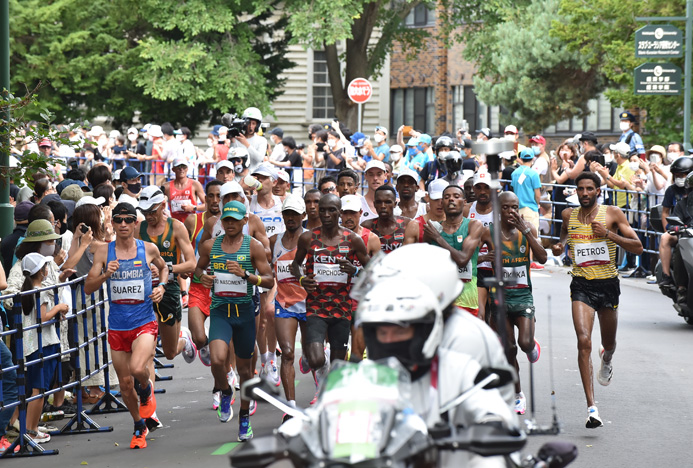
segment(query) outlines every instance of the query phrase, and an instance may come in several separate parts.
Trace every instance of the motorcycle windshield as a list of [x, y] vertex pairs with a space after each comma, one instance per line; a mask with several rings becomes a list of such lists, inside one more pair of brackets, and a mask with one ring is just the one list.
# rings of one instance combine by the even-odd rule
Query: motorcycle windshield
[[344, 459], [351, 463], [377, 458], [387, 444], [389, 435], [395, 422], [395, 415], [409, 406], [407, 402], [412, 391], [409, 376], [396, 359], [389, 359], [380, 361], [365, 360], [359, 363], [352, 363], [340, 361], [333, 366], [320, 393], [316, 408], [320, 413], [323, 444], [329, 458], [333, 460]]

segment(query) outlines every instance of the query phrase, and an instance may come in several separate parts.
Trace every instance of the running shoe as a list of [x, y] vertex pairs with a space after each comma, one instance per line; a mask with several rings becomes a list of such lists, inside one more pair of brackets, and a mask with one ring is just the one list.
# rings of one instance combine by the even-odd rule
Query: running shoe
[[51, 436], [50, 435], [39, 430], [40, 431], [35, 431], [26, 429], [26, 433], [35, 443], [40, 444], [46, 443], [50, 441], [51, 440]]
[[233, 369], [232, 370], [235, 374], [235, 384], [234, 386], [237, 391], [241, 390], [240, 389], [240, 377], [238, 373]]
[[535, 339], [534, 338], [535, 346], [532, 352], [526, 354], [530, 363], [535, 363], [539, 360], [541, 352], [541, 348], [539, 342]]
[[145, 419], [145, 423], [149, 431], [152, 432], [156, 431], [159, 428], [163, 427], [163, 425], [159, 419], [155, 411], [150, 417]]
[[146, 437], [149, 432], [146, 425], [139, 427], [135, 424], [135, 429], [133, 435], [130, 446], [131, 449], [142, 449], [147, 447]]
[[599, 415], [598, 410], [596, 406], [592, 406], [588, 408], [588, 415], [586, 423], [586, 428], [597, 428], [603, 426], [603, 423]]
[[308, 374], [311, 370], [310, 366], [309, 366], [307, 358], [305, 360], [304, 357], [306, 356], [301, 356], [299, 359], [299, 369], [302, 374]]
[[545, 267], [542, 265], [535, 262], [531, 262], [530, 267], [533, 270], [543, 270]]
[[267, 378], [277, 387], [281, 385], [281, 379], [277, 368], [274, 361], [270, 361], [266, 368], [268, 369], [267, 374]]
[[266, 377], [268, 374], [268, 368], [264, 362], [263, 364], [262, 362], [261, 367], [259, 374], [260, 377]]
[[281, 425], [282, 424], [283, 424], [287, 421], [293, 418], [294, 417], [286, 413], [283, 414]]
[[181, 295], [181, 305], [183, 309], [188, 308], [189, 298], [188, 294], [187, 293]]
[[244, 442], [249, 440], [253, 438], [253, 433], [249, 418], [248, 416], [244, 417], [240, 417], [239, 431], [238, 440], [240, 442]]
[[231, 404], [232, 406], [235, 402], [236, 395], [236, 391], [238, 383], [236, 379], [236, 375], [233, 369], [231, 369], [231, 371], [227, 373], [227, 381], [229, 385], [232, 390], [232, 397]]
[[217, 410], [219, 408], [221, 397], [221, 392], [219, 391], [215, 391], [217, 392], [213, 392], [213, 410]]
[[516, 413], [521, 415], [525, 414], [526, 410], [526, 399], [522, 391], [518, 393], [516, 393], [515, 402], [515, 407], [514, 409]]
[[186, 327], [181, 326], [180, 335], [185, 341], [185, 348], [182, 353], [184, 358], [187, 363], [192, 363], [195, 359], [197, 353], [197, 349], [192, 339], [191, 331]]
[[255, 414], [257, 410], [257, 402], [256, 400], [252, 400], [250, 401], [249, 410], [249, 415], [251, 415], [251, 416]]
[[310, 402], [309, 404], [312, 406], [313, 405], [317, 402], [318, 396], [318, 390], [316, 390], [316, 391], [313, 398]]
[[231, 401], [233, 396], [233, 390], [231, 394], [227, 395], [221, 392], [221, 399], [219, 407], [217, 410], [218, 417], [221, 423], [226, 423], [232, 419], [233, 415], [233, 409], [231, 405]]
[[[150, 378], [148, 388], [150, 389], [145, 393], [145, 389], [138, 388], [138, 392], [140, 399], [140, 414], [142, 418], [148, 418], [152, 416], [156, 410], [156, 400], [153, 387], [153, 384]], [[134, 381], [137, 383], [137, 380]]]
[[211, 361], [209, 349], [209, 344], [208, 344], [198, 350], [198, 354], [199, 358], [203, 365], [210, 367], [211, 365]]
[[11, 444], [7, 438], [3, 435], [0, 439], [0, 454], [4, 453], [11, 445]]
[[613, 366], [611, 362], [605, 362], [604, 357], [605, 351], [603, 347], [601, 347], [600, 350], [601, 365], [599, 370], [597, 373], [597, 379], [599, 383], [603, 386], [608, 386], [610, 383], [613, 376]]

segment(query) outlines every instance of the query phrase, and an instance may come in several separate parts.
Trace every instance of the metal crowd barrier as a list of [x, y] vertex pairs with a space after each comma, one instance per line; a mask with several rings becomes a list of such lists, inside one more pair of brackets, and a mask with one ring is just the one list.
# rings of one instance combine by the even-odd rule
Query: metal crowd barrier
[[[10, 325], [9, 330], [0, 333], [1, 338], [11, 338], [13, 342], [11, 348], [14, 364], [0, 370], [0, 413], [7, 415], [6, 411], [13, 411], [18, 407], [19, 435], [0, 457], [4, 458], [59, 454], [57, 450], [46, 450], [28, 436], [26, 419], [28, 403], [37, 399], [46, 398], [62, 390], [70, 390], [74, 396], [76, 409], [75, 415], [68, 420], [62, 428], [48, 433], [52, 436], [81, 433], [110, 432], [112, 427], [101, 427], [90, 415], [126, 411], [126, 407], [111, 390], [109, 379], [109, 359], [107, 337], [107, 319], [103, 287], [91, 295], [88, 303], [84, 289], [85, 276], [73, 280], [53, 286], [9, 295], [0, 296], [0, 302], [12, 306], [8, 317]], [[60, 319], [54, 319], [41, 324], [40, 307], [36, 307], [36, 325], [23, 328], [21, 296], [34, 295], [36, 304], [40, 304], [39, 299], [41, 291], [53, 291], [56, 298], [55, 304], [60, 303], [58, 290], [69, 286], [72, 298], [72, 311], [65, 316], [69, 347], [52, 354], [44, 354], [42, 327], [54, 325], [60, 338]], [[67, 357], [72, 363], [74, 374], [68, 383], [55, 388], [50, 388], [50, 382], [43, 382], [43, 366], [51, 360], [58, 360], [56, 375], [62, 375], [63, 360]], [[87, 410], [82, 399], [82, 383], [100, 373], [104, 373], [104, 393], [100, 400]], [[40, 385], [48, 390], [32, 397], [26, 381], [27, 369], [37, 365], [41, 370]], [[26, 332], [37, 329], [38, 347], [38, 358], [27, 362], [24, 354], [24, 341]], [[16, 383], [17, 397], [13, 398], [12, 388]], [[80, 361], [80, 350], [84, 352], [84, 362]], [[10, 381], [16, 371], [16, 382]], [[54, 419], [51, 424], [59, 422]]]

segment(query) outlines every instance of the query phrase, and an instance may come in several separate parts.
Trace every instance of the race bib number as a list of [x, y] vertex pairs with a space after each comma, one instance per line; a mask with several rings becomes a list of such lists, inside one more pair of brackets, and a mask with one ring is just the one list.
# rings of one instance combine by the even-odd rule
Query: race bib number
[[528, 278], [528, 271], [526, 266], [521, 266], [517, 267], [503, 267], [503, 281], [512, 281], [516, 284], [507, 286], [508, 289], [514, 289], [527, 288], [529, 287]]
[[314, 263], [314, 269], [315, 279], [317, 283], [322, 284], [330, 285], [330, 284], [334, 285], [347, 284], [348, 280], [348, 275], [340, 271], [340, 265], [338, 264]]
[[171, 200], [171, 210], [172, 212], [177, 213], [184, 212], [184, 206], [187, 206], [192, 205], [191, 201], [189, 199], [177, 200], [173, 199], [175, 200]]
[[292, 260], [281, 260], [276, 262], [276, 272], [277, 282], [282, 283], [296, 283], [297, 281], [295, 277], [291, 274], [290, 269], [290, 265], [292, 264]]
[[598, 242], [581, 244], [577, 244], [574, 249], [575, 253], [575, 260], [578, 267], [587, 267], [597, 265], [605, 265], [610, 263], [610, 259], [609, 250], [606, 241]]
[[283, 219], [280, 214], [275, 216], [270, 216], [262, 217], [261, 219], [265, 227], [266, 233], [268, 237], [271, 237], [272, 235], [281, 233], [285, 231]]
[[471, 281], [472, 277], [472, 269], [471, 262], [464, 267], [459, 267], [458, 265], [458, 275], [459, 279], [465, 282]]
[[144, 281], [140, 279], [136, 280], [131, 280], [111, 281], [110, 294], [111, 301], [116, 304], [139, 304], [144, 303], [145, 295]]
[[245, 279], [232, 274], [226, 273], [215, 272], [214, 287], [214, 293], [220, 297], [242, 297], [247, 295], [247, 282]]

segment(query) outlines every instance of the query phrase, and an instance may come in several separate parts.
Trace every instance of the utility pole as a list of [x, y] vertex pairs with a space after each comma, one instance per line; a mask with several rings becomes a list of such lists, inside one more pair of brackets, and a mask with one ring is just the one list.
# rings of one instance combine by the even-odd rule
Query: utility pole
[[[0, 91], [6, 96], [10, 88], [10, 39], [9, 16], [9, 0], [0, 0]], [[13, 208], [9, 201], [9, 193], [10, 183], [9, 176], [5, 176], [0, 182], [0, 237], [4, 237], [12, 231], [13, 227]], [[7, 126], [0, 134], [0, 167], [5, 168], [9, 168], [10, 142], [10, 136]], [[9, 109], [6, 109], [0, 117], [0, 120], [8, 122], [10, 117]]]

